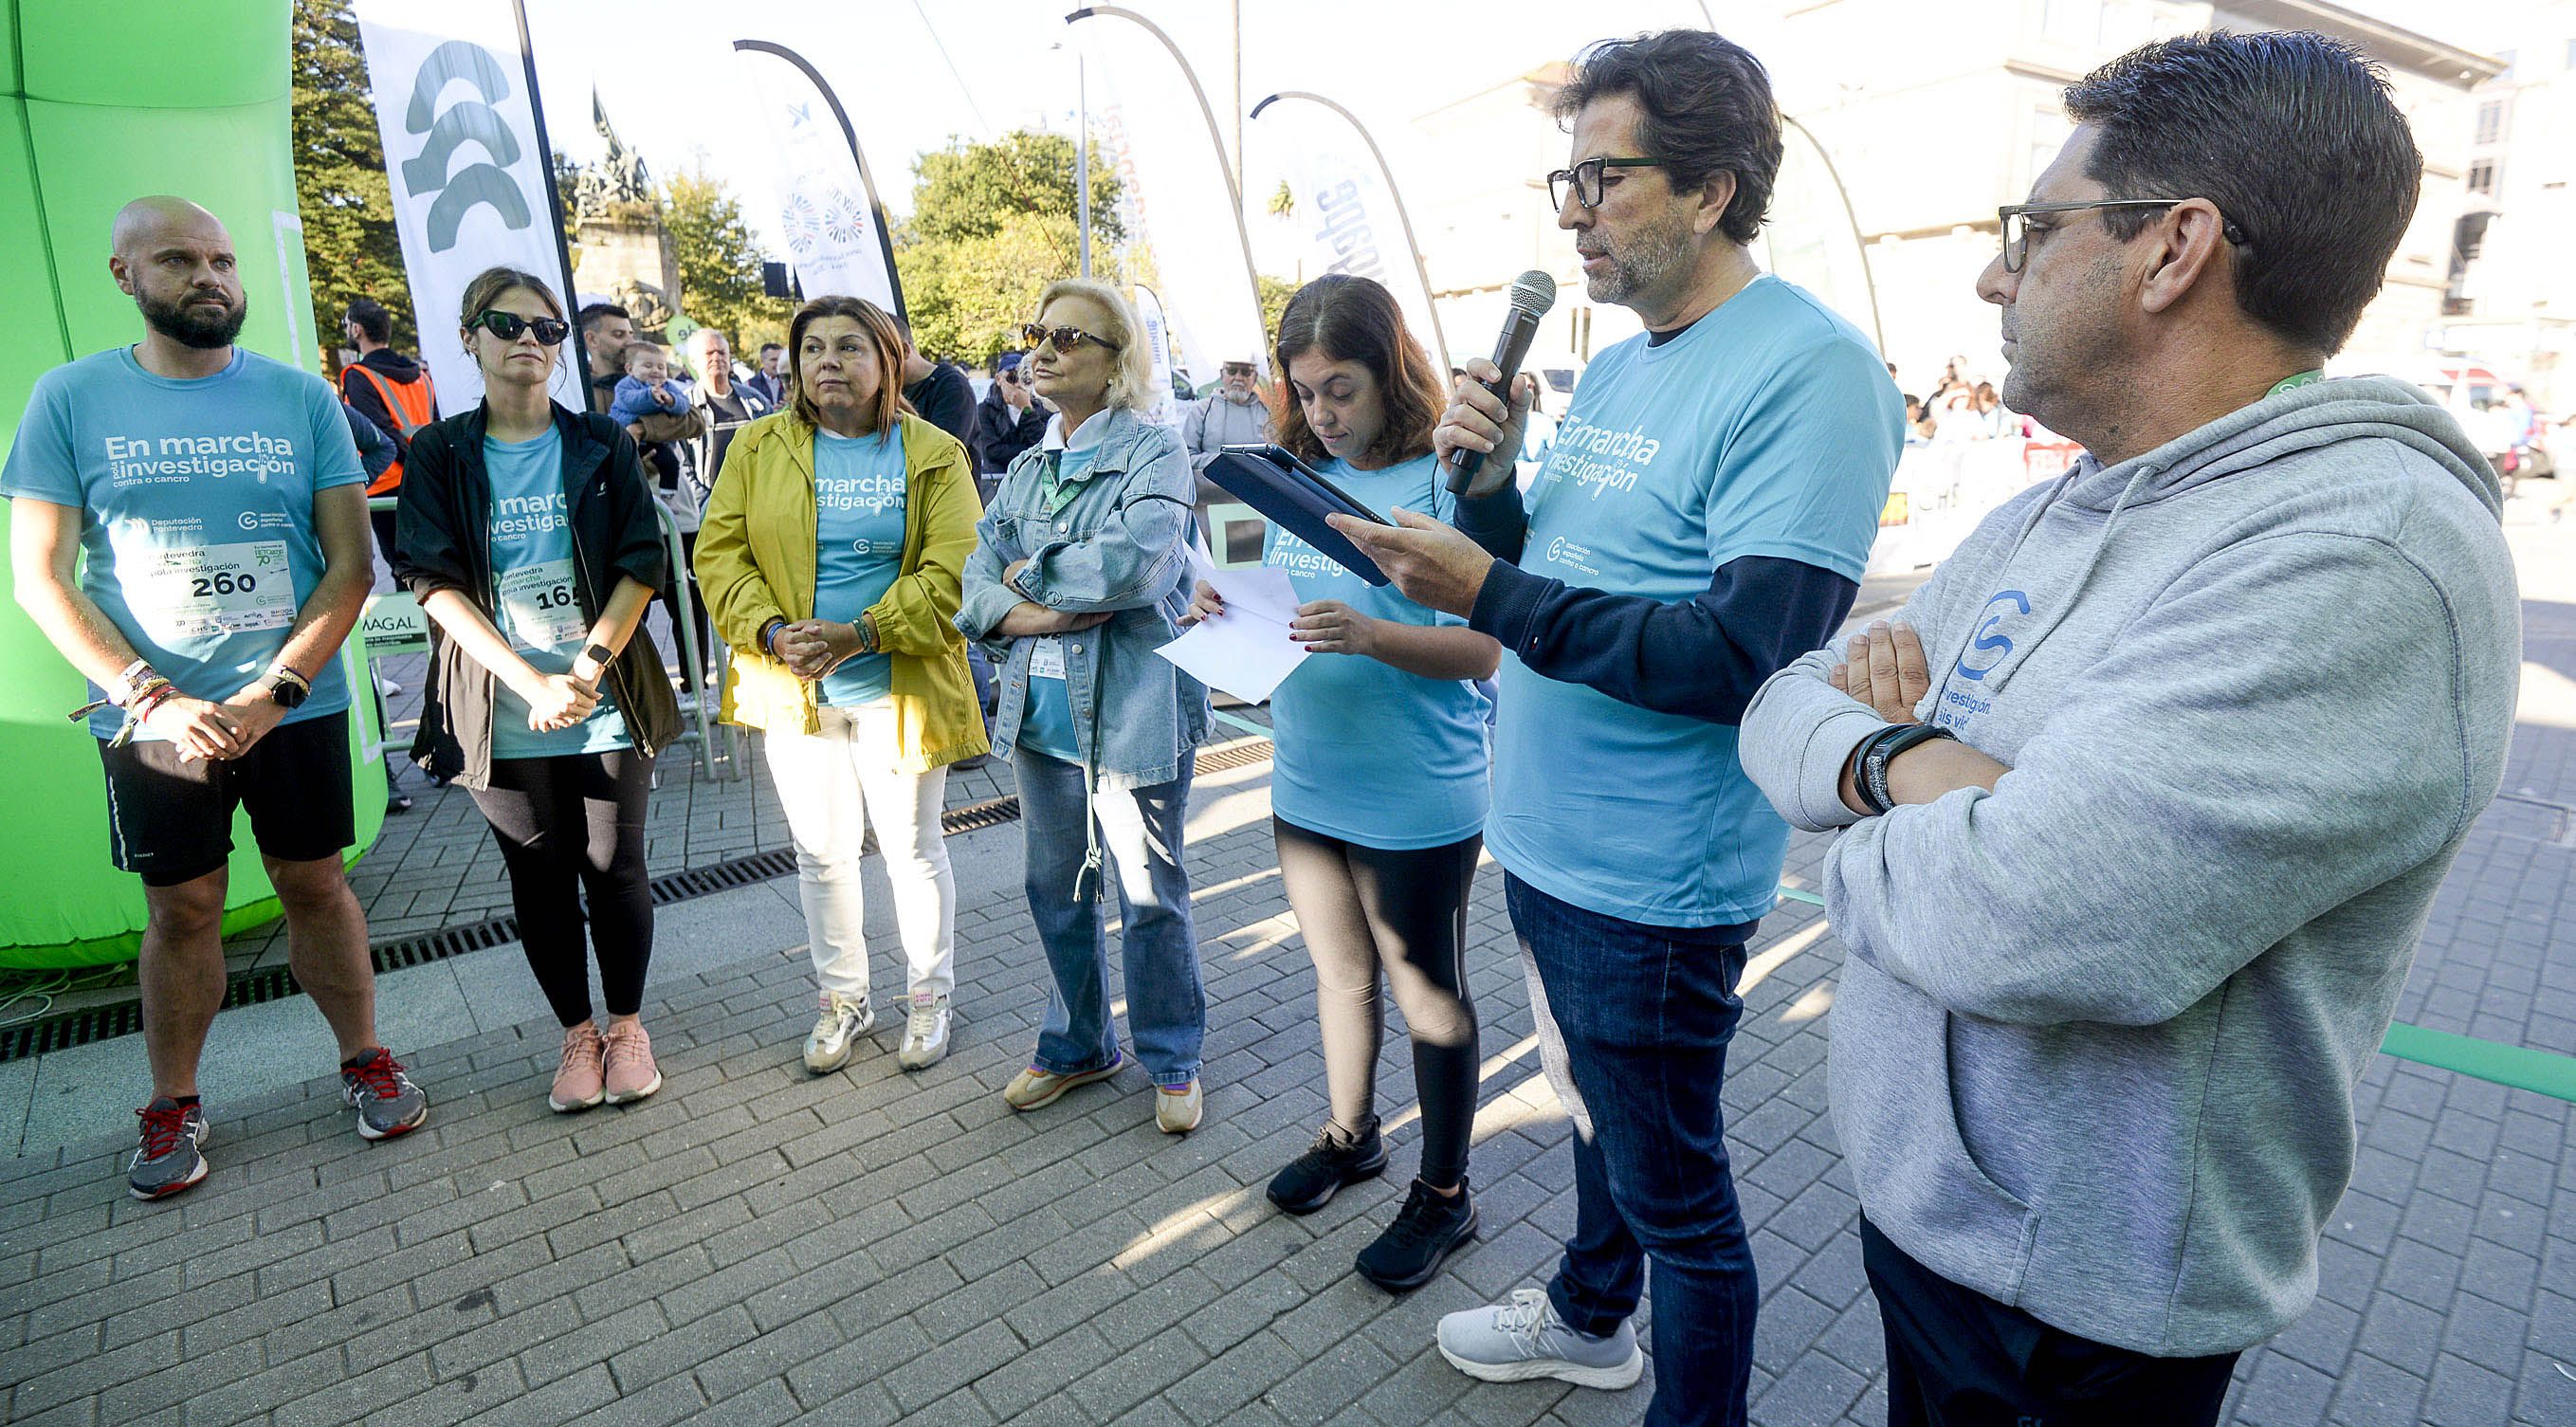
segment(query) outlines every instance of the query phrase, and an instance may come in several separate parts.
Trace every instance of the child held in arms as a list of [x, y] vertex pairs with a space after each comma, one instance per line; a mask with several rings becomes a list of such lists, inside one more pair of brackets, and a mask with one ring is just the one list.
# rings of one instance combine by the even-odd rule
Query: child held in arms
[[639, 424], [646, 416], [658, 414], [675, 415], [689, 411], [689, 399], [670, 378], [671, 355], [666, 348], [642, 341], [626, 349], [623, 357], [626, 373], [615, 386], [611, 409], [612, 418], [636, 435], [643, 455], [660, 485], [667, 489], [675, 483], [678, 457], [669, 441], [643, 441]]

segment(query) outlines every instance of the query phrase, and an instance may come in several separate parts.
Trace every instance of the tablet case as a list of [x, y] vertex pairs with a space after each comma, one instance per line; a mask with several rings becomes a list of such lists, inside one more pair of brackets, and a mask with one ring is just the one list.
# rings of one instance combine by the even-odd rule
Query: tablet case
[[1279, 448], [1269, 447], [1258, 450], [1227, 448], [1204, 470], [1207, 478], [1371, 584], [1384, 587], [1391, 582], [1366, 554], [1327, 523], [1326, 515], [1339, 512], [1382, 525], [1389, 523]]

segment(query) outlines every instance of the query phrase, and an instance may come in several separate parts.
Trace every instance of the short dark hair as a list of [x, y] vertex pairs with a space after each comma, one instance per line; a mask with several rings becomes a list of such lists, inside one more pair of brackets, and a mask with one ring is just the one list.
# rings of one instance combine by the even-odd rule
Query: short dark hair
[[773, 341], [769, 341], [761, 343], [758, 349], [758, 353], [765, 354], [771, 351], [785, 351], [784, 344]]
[[382, 304], [369, 297], [360, 297], [349, 303], [344, 315], [344, 320], [357, 326], [366, 340], [380, 344], [390, 343], [392, 334], [392, 315]]
[[[2342, 347], [2380, 286], [2421, 194], [2422, 158], [2380, 67], [2344, 41], [2308, 32], [2231, 33], [2217, 30], [2152, 42], [2106, 63], [2064, 92], [2069, 117], [2098, 131], [2086, 170], [2115, 197], [2203, 197], [2245, 236], [2233, 250], [2234, 296], [2240, 311], [2286, 340], [2331, 354]], [[2115, 238], [2133, 238], [2160, 215], [2150, 210], [2110, 210], [2102, 218]]]
[[580, 332], [585, 338], [597, 323], [610, 317], [623, 318], [632, 321], [632, 314], [621, 305], [612, 303], [593, 303], [580, 308], [576, 318], [576, 324]]
[[[1371, 279], [1349, 274], [1330, 274], [1311, 281], [1290, 298], [1280, 317], [1276, 350], [1277, 369], [1283, 376], [1297, 356], [1314, 349], [1333, 361], [1353, 361], [1369, 370], [1379, 387], [1385, 424], [1364, 457], [1386, 465], [1412, 459], [1432, 451], [1432, 434], [1446, 398], [1427, 353], [1405, 325], [1400, 307], [1386, 288]], [[1276, 423], [1280, 444], [1307, 461], [1323, 461], [1330, 456], [1308, 425], [1301, 404], [1291, 393]]]
[[1583, 52], [1573, 79], [1554, 97], [1553, 109], [1559, 120], [1569, 120], [1595, 99], [1624, 93], [1635, 98], [1644, 114], [1638, 135], [1646, 156], [1657, 160], [1675, 192], [1697, 190], [1720, 171], [1734, 174], [1735, 192], [1719, 222], [1722, 233], [1738, 244], [1751, 243], [1764, 223], [1783, 155], [1782, 124], [1765, 67], [1745, 49], [1709, 31], [1677, 29], [1600, 42]]

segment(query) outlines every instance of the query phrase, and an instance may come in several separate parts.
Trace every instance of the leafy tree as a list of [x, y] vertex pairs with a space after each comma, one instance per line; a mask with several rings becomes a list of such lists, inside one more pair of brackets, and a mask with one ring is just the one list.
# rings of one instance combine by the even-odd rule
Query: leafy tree
[[1268, 274], [1256, 274], [1257, 293], [1262, 310], [1264, 332], [1274, 343], [1285, 307], [1300, 287], [1300, 283]]
[[[1047, 282], [1079, 271], [1075, 178], [1076, 145], [1071, 137], [1020, 130], [985, 145], [958, 140], [915, 161], [914, 214], [894, 233], [897, 271], [919, 348], [981, 365], [1018, 346], [1017, 326], [1030, 317]], [[1091, 171], [1092, 252], [1094, 273], [1113, 282], [1119, 277], [1113, 247], [1125, 234], [1117, 216], [1118, 180], [1095, 145]]]
[[[1070, 233], [1077, 209], [1075, 174], [1078, 147], [1071, 136], [1017, 129], [987, 144], [954, 139], [946, 149], [923, 154], [915, 162], [914, 212], [906, 228], [925, 242], [989, 237], [1025, 218], [1061, 218]], [[1126, 237], [1117, 209], [1122, 187], [1100, 146], [1093, 145], [1090, 157], [1090, 194], [1094, 250]]]
[[364, 295], [383, 303], [392, 315], [394, 346], [417, 352], [420, 334], [412, 313], [378, 128], [357, 30], [347, 0], [296, 0], [291, 29], [291, 143], [315, 324], [324, 350], [339, 345], [343, 314], [351, 300]]
[[763, 258], [744, 219], [741, 205], [720, 180], [701, 172], [677, 175], [665, 183], [660, 197], [661, 219], [681, 275], [680, 305], [689, 317], [725, 332], [737, 351], [755, 350], [761, 341], [783, 341], [793, 306], [788, 300], [764, 296], [761, 273]]

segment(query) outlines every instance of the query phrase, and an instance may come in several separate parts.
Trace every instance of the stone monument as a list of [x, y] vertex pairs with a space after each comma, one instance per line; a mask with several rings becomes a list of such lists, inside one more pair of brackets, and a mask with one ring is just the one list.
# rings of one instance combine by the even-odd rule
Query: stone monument
[[645, 163], [619, 140], [594, 94], [594, 125], [607, 147], [599, 165], [573, 170], [567, 177], [576, 225], [575, 285], [580, 292], [603, 293], [627, 309], [638, 334], [660, 342], [666, 325], [677, 315], [681, 292], [677, 261], [659, 217], [659, 208]]

